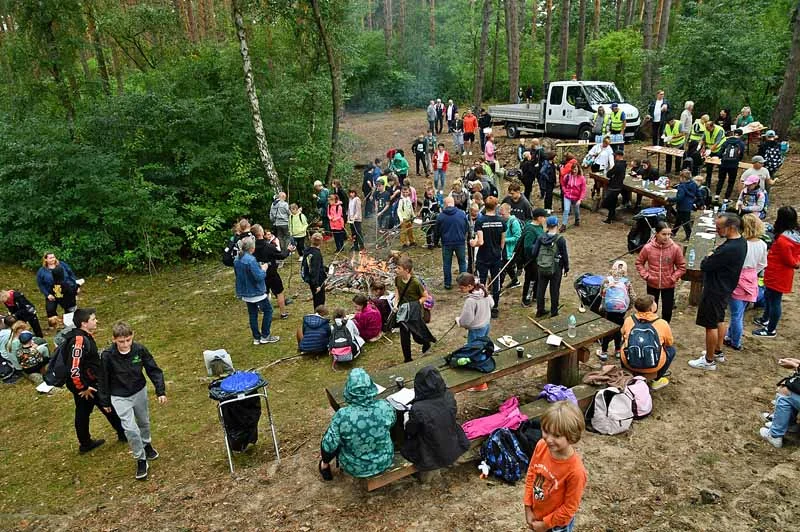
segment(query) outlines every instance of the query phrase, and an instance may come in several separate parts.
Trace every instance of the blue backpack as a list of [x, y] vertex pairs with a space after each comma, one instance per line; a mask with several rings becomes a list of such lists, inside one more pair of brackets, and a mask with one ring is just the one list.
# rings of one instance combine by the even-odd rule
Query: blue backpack
[[462, 367], [476, 370], [485, 373], [489, 373], [495, 370], [496, 364], [494, 358], [494, 343], [489, 337], [484, 336], [478, 338], [456, 350], [444, 357], [444, 362], [450, 367], [455, 368]]
[[480, 451], [481, 457], [490, 468], [490, 474], [512, 484], [525, 476], [529, 463], [529, 457], [522, 451], [514, 434], [507, 428], [499, 428], [492, 433], [483, 444]]

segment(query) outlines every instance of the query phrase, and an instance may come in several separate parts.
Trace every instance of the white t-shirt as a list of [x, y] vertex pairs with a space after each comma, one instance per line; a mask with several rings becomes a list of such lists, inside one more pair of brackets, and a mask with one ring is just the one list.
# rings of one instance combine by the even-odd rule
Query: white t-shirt
[[613, 149], [609, 146], [604, 148], [602, 144], [596, 144], [590, 151], [587, 156], [594, 156], [594, 164], [597, 164], [604, 173], [614, 166], [614, 156]]
[[753, 168], [748, 169], [742, 174], [741, 179], [742, 183], [744, 183], [745, 179], [750, 176], [755, 175], [759, 177], [760, 181], [760, 187], [762, 190], [766, 190], [765, 186], [766, 184], [766, 180], [770, 178], [770, 174], [767, 168], [762, 166], [762, 169], [756, 170]]
[[654, 108], [653, 119], [654, 122], [661, 122], [662, 107], [664, 103], [663, 99], [659, 99], [661, 100], [656, 100]]

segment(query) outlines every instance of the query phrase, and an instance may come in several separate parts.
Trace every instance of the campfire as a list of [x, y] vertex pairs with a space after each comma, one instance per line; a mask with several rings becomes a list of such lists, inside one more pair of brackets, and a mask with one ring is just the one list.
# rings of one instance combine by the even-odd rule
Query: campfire
[[326, 283], [327, 290], [336, 289], [357, 293], [364, 292], [369, 292], [370, 286], [379, 280], [391, 287], [394, 283], [396, 262], [399, 257], [399, 252], [391, 252], [387, 261], [379, 260], [369, 255], [365, 249], [358, 253], [354, 253], [349, 260], [333, 261], [329, 267], [329, 273]]

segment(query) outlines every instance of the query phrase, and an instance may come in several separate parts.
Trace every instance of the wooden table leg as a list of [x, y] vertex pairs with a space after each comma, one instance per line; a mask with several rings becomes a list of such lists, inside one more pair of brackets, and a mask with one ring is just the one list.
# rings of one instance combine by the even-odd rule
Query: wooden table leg
[[547, 378], [547, 383], [560, 384], [567, 387], [571, 387], [579, 383], [578, 360], [578, 351], [572, 351], [562, 356], [548, 361]]
[[589, 361], [590, 355], [590, 351], [588, 347], [579, 347], [578, 350], [578, 356], [577, 358], [579, 363], [586, 363]]
[[702, 290], [702, 282], [698, 281], [692, 281], [690, 285], [689, 305], [693, 306], [697, 306], [700, 301]]

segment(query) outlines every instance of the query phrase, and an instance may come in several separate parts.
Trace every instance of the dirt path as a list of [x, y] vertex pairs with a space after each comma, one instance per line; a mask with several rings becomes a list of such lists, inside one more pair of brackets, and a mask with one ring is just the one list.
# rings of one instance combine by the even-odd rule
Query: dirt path
[[[594, 531], [663, 530], [700, 531], [791, 531], [800, 528], [800, 486], [797, 481], [800, 458], [796, 439], [777, 451], [758, 438], [759, 413], [769, 408], [775, 382], [783, 375], [774, 360], [797, 351], [798, 323], [792, 319], [800, 309], [796, 293], [786, 296], [779, 338], [770, 339], [745, 338], [745, 351], [728, 353], [728, 361], [715, 372], [701, 372], [688, 368], [686, 360], [697, 357], [703, 341], [703, 331], [694, 325], [695, 309], [687, 307], [688, 285], [678, 288], [677, 311], [672, 323], [678, 350], [670, 385], [654, 395], [654, 413], [621, 436], [611, 437], [587, 433], [577, 447], [589, 472], [589, 483], [577, 520], [577, 529]], [[422, 530], [523, 530], [522, 487], [480, 480], [475, 465], [456, 466], [428, 485], [407, 478], [368, 495], [352, 480], [338, 475], [333, 483], [322, 483], [316, 471], [319, 440], [330, 412], [319, 409], [305, 410], [300, 397], [294, 419], [284, 421], [292, 449], [273, 476], [269, 464], [240, 468], [241, 479], [234, 482], [225, 475], [210, 480], [186, 470], [145, 497], [118, 490], [106, 504], [85, 510], [69, 522], [27, 519], [29, 529], [89, 528], [107, 530]], [[573, 312], [578, 300], [569, 292], [573, 279], [582, 272], [604, 273], [611, 258], [626, 252], [627, 224], [604, 225], [599, 214], [582, 211], [583, 225], [566, 233], [572, 256], [572, 273], [564, 282], [565, 312]], [[347, 117], [343, 126], [363, 139], [362, 160], [382, 156], [390, 145], [406, 147], [425, 126], [424, 110]], [[461, 393], [457, 397], [462, 417], [479, 415], [477, 407], [494, 408], [510, 395], [518, 395], [522, 401], [531, 400], [538, 391], [531, 380], [541, 378], [541, 369], [499, 380], [484, 394]], [[432, 330], [445, 330], [460, 305], [459, 295], [441, 290], [440, 256], [417, 249], [412, 253], [423, 274], [431, 278], [438, 302]], [[798, 158], [792, 155], [773, 194], [772, 204], [798, 204], [800, 188], [796, 175]], [[501, 300], [501, 318], [492, 324], [493, 334], [517, 328], [524, 315], [517, 289]], [[513, 159], [516, 143], [500, 137], [501, 159]], [[699, 493], [705, 488], [721, 495], [717, 504], [702, 504]], [[291, 378], [291, 364], [275, 372], [272, 379]], [[461, 342], [452, 334], [442, 351]], [[646, 289], [634, 273], [636, 292]], [[18, 518], [5, 523], [22, 529]], [[748, 325], [755, 314], [745, 314]], [[415, 187], [423, 181], [413, 176]]]

